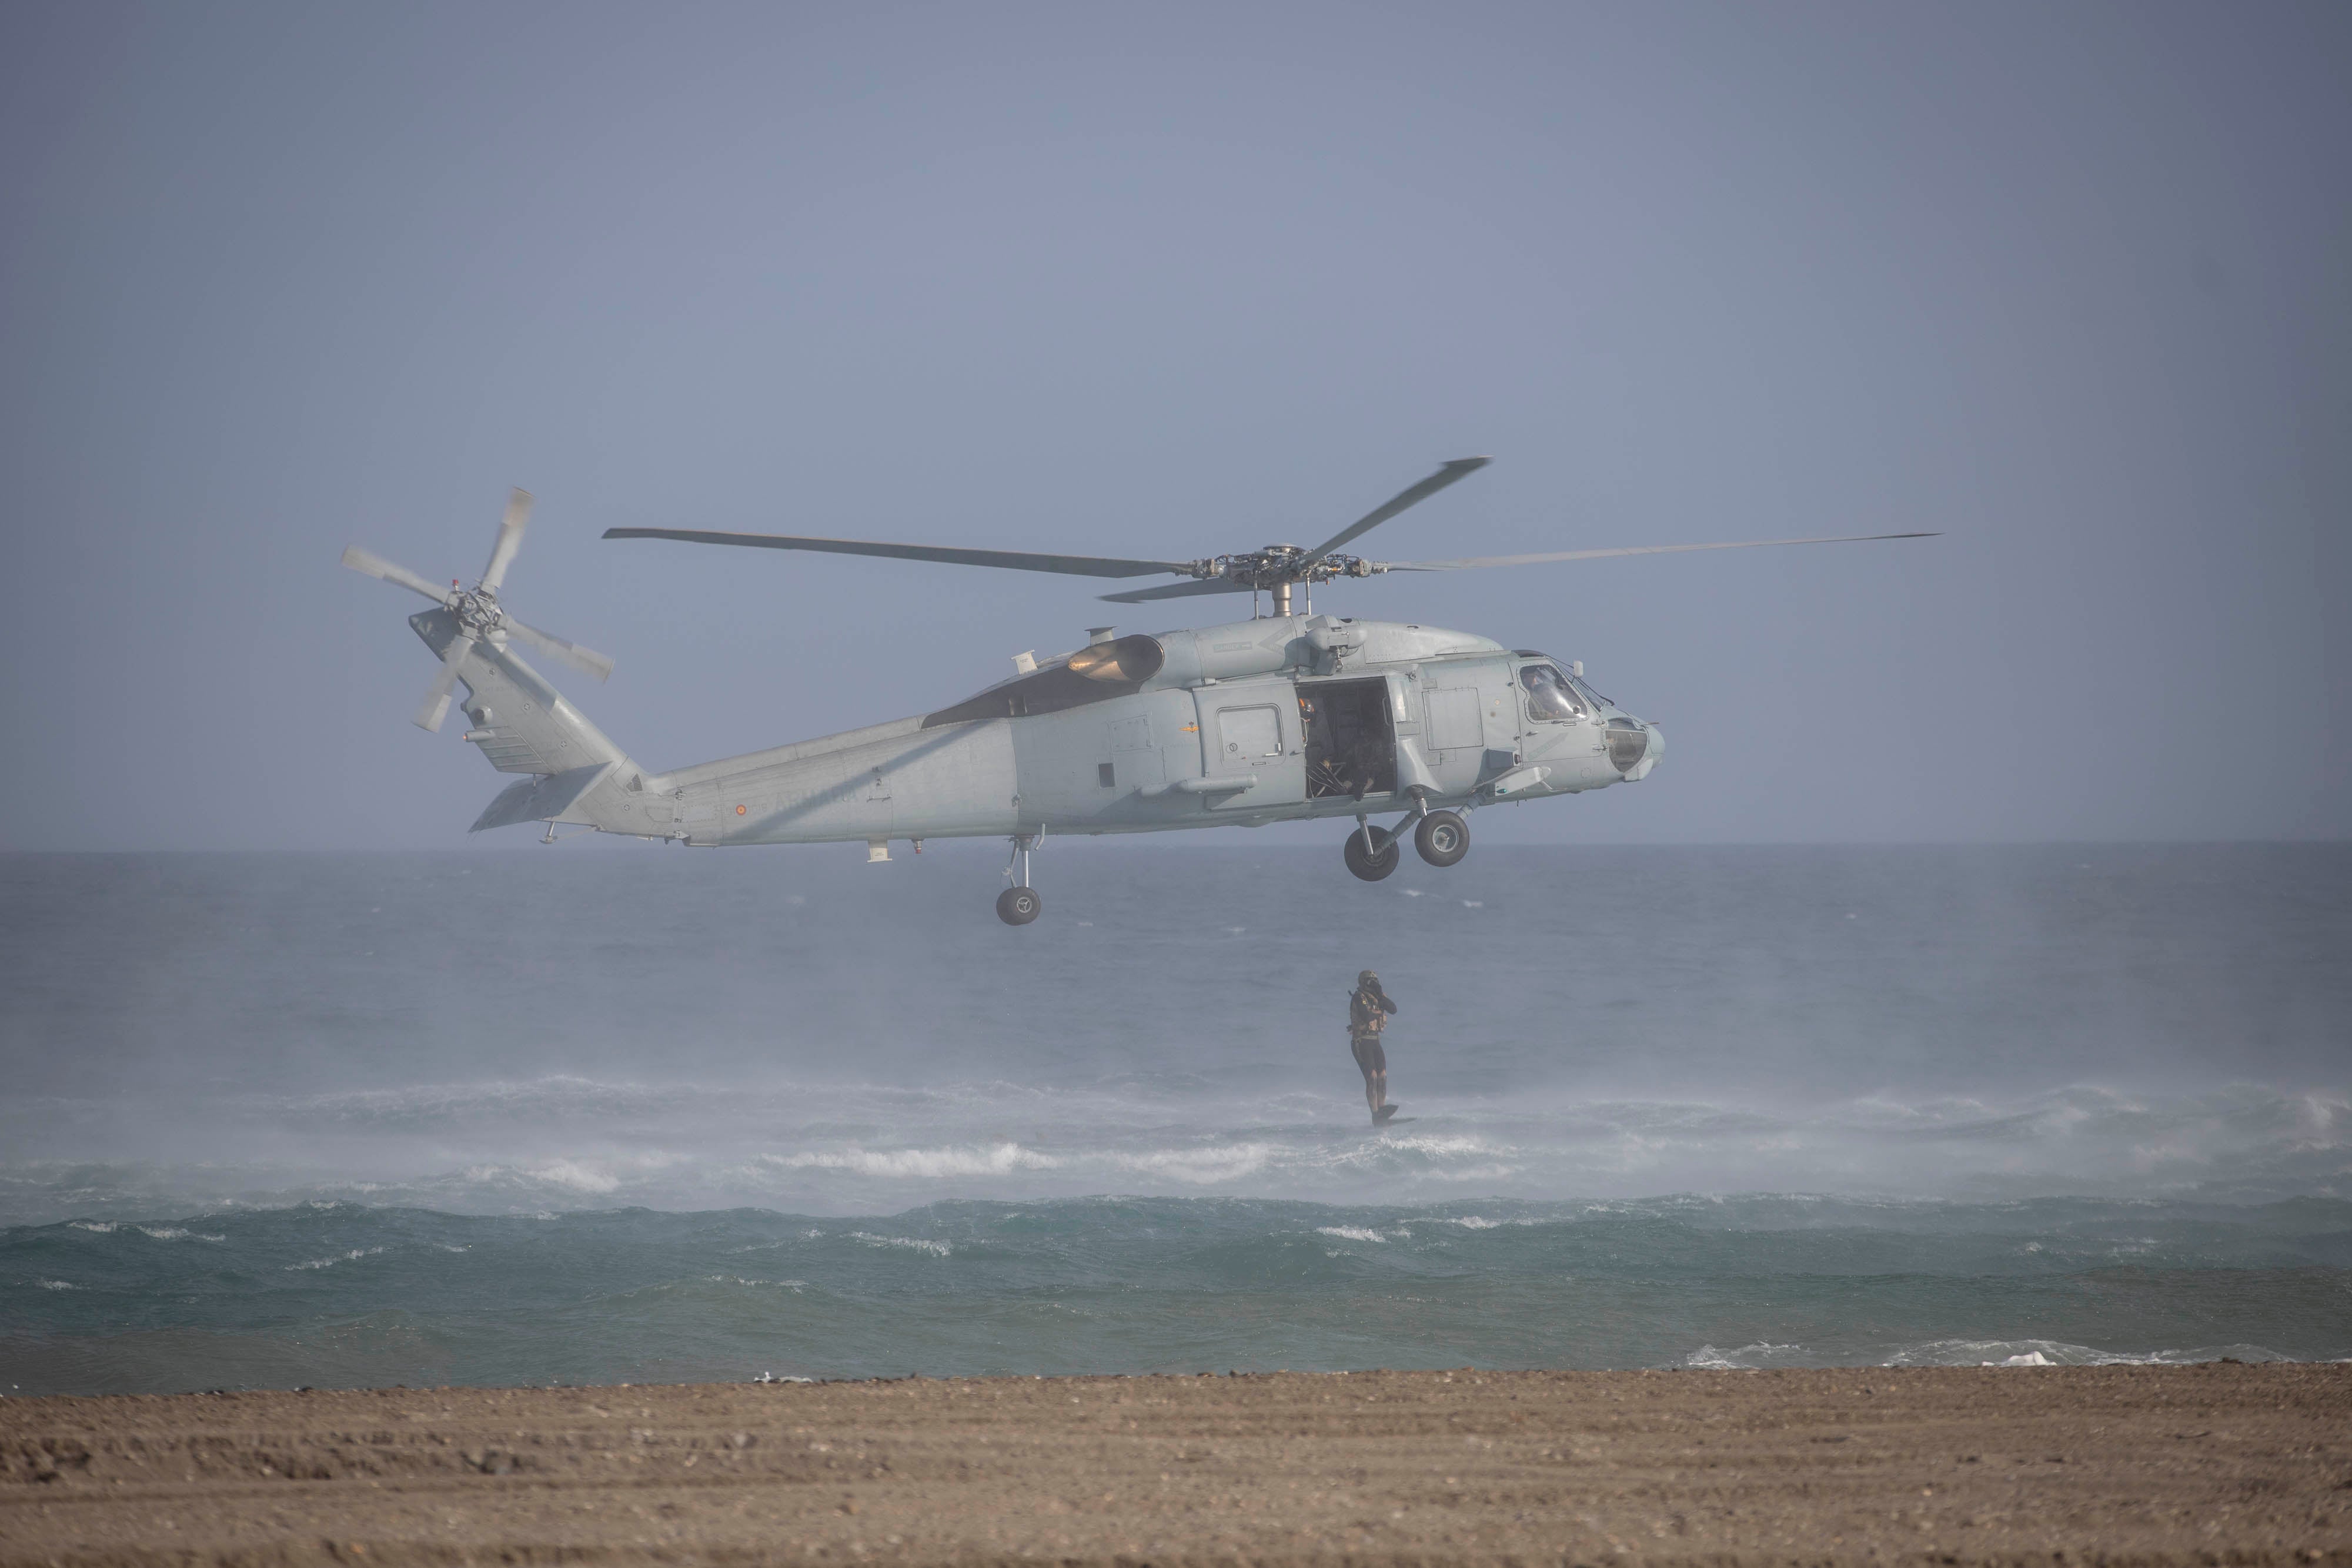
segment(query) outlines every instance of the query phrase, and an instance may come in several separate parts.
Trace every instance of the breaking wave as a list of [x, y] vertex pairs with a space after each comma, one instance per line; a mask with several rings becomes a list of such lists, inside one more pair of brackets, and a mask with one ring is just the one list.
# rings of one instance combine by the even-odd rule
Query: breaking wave
[[[339, 1109], [321, 1124], [311, 1102], [225, 1100], [205, 1105], [202, 1120], [243, 1151], [184, 1164], [22, 1160], [0, 1163], [0, 1222], [73, 1218], [95, 1228], [166, 1212], [321, 1198], [478, 1212], [530, 1212], [631, 1204], [677, 1209], [746, 1203], [817, 1212], [870, 1212], [937, 1198], [1042, 1199], [1109, 1191], [1412, 1202], [1464, 1191], [1536, 1199], [1570, 1192], [1617, 1199], [1665, 1191], [1799, 1191], [1979, 1199], [2050, 1194], [2266, 1197], [2352, 1193], [2352, 1096], [2333, 1090], [2288, 1092], [2245, 1085], [2168, 1097], [2083, 1086], [2023, 1096], [1899, 1100], [1883, 1093], [1799, 1106], [1433, 1092], [1415, 1104], [1412, 1127], [1364, 1128], [1360, 1105], [1335, 1093], [1288, 1089], [1251, 1101], [1122, 1080], [1052, 1090], [983, 1082], [924, 1090], [856, 1084], [648, 1088], [568, 1079], [369, 1093], [370, 1132]], [[154, 1240], [212, 1240], [214, 1231], [149, 1226]]]

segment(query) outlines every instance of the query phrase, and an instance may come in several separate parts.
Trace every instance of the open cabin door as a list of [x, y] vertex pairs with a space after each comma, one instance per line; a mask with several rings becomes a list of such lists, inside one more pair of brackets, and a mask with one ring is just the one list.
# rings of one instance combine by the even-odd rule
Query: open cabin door
[[1396, 698], [1389, 677], [1373, 676], [1302, 681], [1297, 685], [1299, 713], [1306, 730], [1306, 789], [1310, 799], [1349, 798], [1386, 801], [1397, 792]]

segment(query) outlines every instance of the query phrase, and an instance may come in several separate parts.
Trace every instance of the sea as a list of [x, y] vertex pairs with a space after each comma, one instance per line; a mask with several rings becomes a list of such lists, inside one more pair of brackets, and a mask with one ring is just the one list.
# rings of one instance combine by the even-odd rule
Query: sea
[[[706, 852], [592, 841], [458, 853], [0, 855], [0, 1393], [1480, 1366], [1757, 1367], [2352, 1358], [2352, 845], [1476, 847], [1461, 865], [1357, 883], [1332, 846], [1049, 841], [1034, 861], [1044, 917], [1020, 929], [994, 918], [1003, 848], [945, 843], [869, 866], [861, 845]], [[1370, 967], [1401, 1006], [1388, 1038], [1395, 1124], [1372, 1128], [1345, 1036], [1347, 993]]]

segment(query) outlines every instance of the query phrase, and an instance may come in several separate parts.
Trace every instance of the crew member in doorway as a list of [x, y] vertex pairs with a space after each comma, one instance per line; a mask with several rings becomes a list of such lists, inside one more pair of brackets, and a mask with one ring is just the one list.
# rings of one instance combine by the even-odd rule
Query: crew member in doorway
[[1366, 1096], [1374, 1126], [1384, 1124], [1395, 1114], [1397, 1107], [1386, 1100], [1386, 1061], [1381, 1037], [1388, 1017], [1397, 1012], [1397, 1006], [1386, 994], [1376, 973], [1368, 969], [1360, 974], [1358, 985], [1349, 1000], [1349, 1034], [1352, 1052], [1364, 1078]]

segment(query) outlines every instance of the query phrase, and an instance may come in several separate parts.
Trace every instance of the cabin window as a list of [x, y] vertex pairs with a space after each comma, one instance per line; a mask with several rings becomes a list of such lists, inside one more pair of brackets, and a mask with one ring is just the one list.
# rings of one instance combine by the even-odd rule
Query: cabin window
[[1589, 716], [1585, 702], [1564, 674], [1551, 664], [1530, 664], [1521, 669], [1519, 678], [1526, 691], [1529, 716], [1541, 721], [1570, 722]]
[[1098, 782], [1101, 787], [1107, 789], [1115, 788], [1115, 768], [1112, 763], [1105, 762], [1098, 765]]
[[1276, 709], [1270, 706], [1222, 710], [1218, 716], [1223, 758], [1228, 762], [1243, 762], [1282, 754], [1282, 743]]

